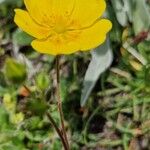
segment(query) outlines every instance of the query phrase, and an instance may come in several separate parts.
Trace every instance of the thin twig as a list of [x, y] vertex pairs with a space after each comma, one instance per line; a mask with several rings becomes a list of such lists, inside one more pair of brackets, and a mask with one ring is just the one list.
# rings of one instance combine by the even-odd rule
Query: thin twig
[[56, 56], [56, 82], [57, 80], [56, 86], [56, 90], [57, 94], [56, 92], [57, 97], [57, 101], [58, 109], [60, 116], [61, 123], [63, 136], [65, 140], [68, 150], [69, 150], [69, 145], [65, 129], [64, 122], [64, 116], [62, 108], [62, 105], [60, 93], [60, 69], [59, 60], [59, 56]]
[[55, 129], [61, 140], [65, 150], [68, 150], [68, 148], [66, 144], [65, 140], [60, 130], [57, 126], [57, 125], [50, 114], [50, 113], [47, 112], [46, 114], [49, 119], [51, 123]]

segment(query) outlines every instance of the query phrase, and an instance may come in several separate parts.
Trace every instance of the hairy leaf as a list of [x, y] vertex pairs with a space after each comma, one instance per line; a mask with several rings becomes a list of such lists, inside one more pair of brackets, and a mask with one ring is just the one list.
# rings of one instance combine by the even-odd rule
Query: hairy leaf
[[87, 70], [84, 81], [83, 85], [83, 89], [81, 97], [81, 106], [84, 106], [91, 92], [100, 76], [107, 68], [111, 65], [113, 57], [112, 55], [112, 51], [110, 47], [110, 43], [108, 38], [107, 41], [101, 46], [97, 48], [93, 51], [92, 52], [92, 59]]

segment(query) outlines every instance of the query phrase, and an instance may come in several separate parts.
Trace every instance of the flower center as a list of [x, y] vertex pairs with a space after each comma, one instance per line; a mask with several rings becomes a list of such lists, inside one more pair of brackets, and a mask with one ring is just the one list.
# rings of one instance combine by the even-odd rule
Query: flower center
[[74, 20], [69, 20], [67, 17], [54, 15], [51, 17], [51, 20], [49, 22], [50, 25], [52, 30], [53, 30], [53, 32], [50, 38], [50, 40], [52, 40], [55, 44], [68, 43], [77, 39], [80, 35], [81, 31], [80, 30], [76, 30], [80, 28], [80, 26], [78, 22]]
[[65, 26], [65, 25], [58, 24], [54, 27], [54, 31], [58, 34], [61, 34], [65, 32], [67, 30]]
[[67, 19], [62, 16], [53, 15], [51, 21], [49, 23], [51, 24], [53, 31], [57, 34], [62, 34], [66, 32], [67, 30]]

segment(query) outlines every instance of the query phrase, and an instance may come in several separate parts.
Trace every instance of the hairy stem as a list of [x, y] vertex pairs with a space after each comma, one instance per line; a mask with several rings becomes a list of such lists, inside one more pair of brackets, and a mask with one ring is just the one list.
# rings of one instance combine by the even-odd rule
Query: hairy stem
[[49, 119], [51, 123], [55, 129], [61, 140], [65, 150], [68, 150], [68, 146], [67, 146], [64, 138], [60, 130], [57, 126], [57, 125], [50, 114], [50, 113], [47, 112], [46, 114]]
[[64, 122], [64, 116], [62, 108], [62, 104], [60, 92], [60, 67], [59, 60], [59, 56], [56, 56], [56, 82], [57, 80], [56, 87], [56, 91], [57, 101], [58, 109], [60, 116], [62, 131], [63, 137], [64, 137], [66, 145], [67, 145], [67, 150], [69, 150], [69, 145], [65, 129]]

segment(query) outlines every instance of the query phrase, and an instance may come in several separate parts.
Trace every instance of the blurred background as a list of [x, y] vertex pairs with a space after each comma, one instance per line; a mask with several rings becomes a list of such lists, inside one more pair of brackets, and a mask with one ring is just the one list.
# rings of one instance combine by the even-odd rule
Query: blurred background
[[[105, 43], [91, 52], [81, 53], [61, 57], [61, 92], [63, 103], [63, 109], [65, 117], [65, 125], [71, 146], [71, 150], [150, 150], [150, 0], [107, 0], [107, 9], [104, 16], [110, 19], [113, 23], [113, 27]], [[18, 29], [13, 20], [14, 16], [14, 8], [24, 8], [23, 0], [0, 0], [0, 150], [62, 150], [61, 142], [45, 114], [46, 110], [48, 110], [59, 125], [59, 118], [56, 105], [55, 96], [55, 57], [37, 53], [31, 48], [30, 43], [33, 38]]]

